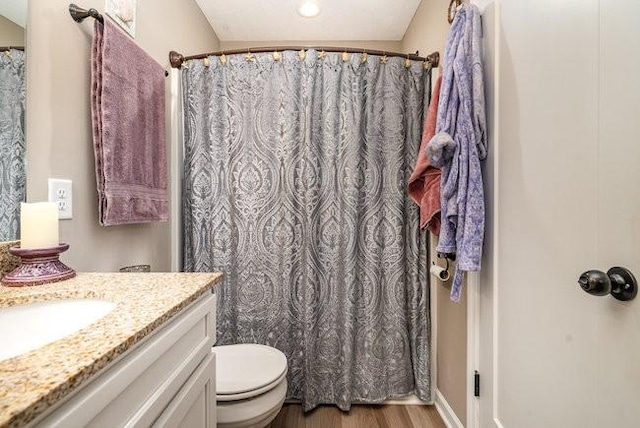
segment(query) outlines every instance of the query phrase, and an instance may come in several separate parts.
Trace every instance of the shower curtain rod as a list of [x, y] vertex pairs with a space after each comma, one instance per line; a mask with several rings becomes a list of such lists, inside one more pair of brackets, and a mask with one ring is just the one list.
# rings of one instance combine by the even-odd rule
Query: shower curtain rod
[[[440, 55], [437, 51], [430, 54], [426, 57], [421, 57], [417, 54], [407, 54], [368, 49], [359, 49], [340, 47], [288, 46], [276, 46], [272, 47], [262, 47], [242, 49], [226, 50], [189, 56], [185, 56], [172, 50], [169, 54], [170, 63], [173, 68], [180, 68], [185, 61], [197, 59], [202, 59], [211, 56], [229, 55], [247, 53], [258, 53], [289, 50], [300, 50], [315, 49], [319, 51], [343, 53], [363, 53], [391, 57], [402, 57], [410, 60], [428, 62], [433, 68], [438, 67], [439, 63]], [[103, 23], [105, 18], [95, 9], [93, 8], [86, 10], [72, 3], [69, 6], [69, 12], [74, 21], [81, 22], [86, 18], [91, 17]]]
[[421, 57], [416, 54], [407, 54], [368, 49], [361, 49], [338, 47], [324, 47], [302, 46], [275, 46], [271, 47], [261, 47], [240, 49], [226, 50], [189, 56], [185, 56], [172, 50], [169, 54], [170, 65], [174, 68], [180, 68], [185, 61], [205, 58], [211, 56], [230, 55], [248, 53], [260, 53], [278, 51], [293, 50], [295, 51], [313, 49], [320, 51], [343, 53], [368, 53], [366, 54], [394, 57], [401, 57], [411, 60], [427, 62], [433, 67], [438, 67], [440, 55], [437, 51], [430, 54], [426, 57]]
[[0, 46], [0, 52], [3, 52], [12, 50], [17, 50], [24, 51], [24, 46]]

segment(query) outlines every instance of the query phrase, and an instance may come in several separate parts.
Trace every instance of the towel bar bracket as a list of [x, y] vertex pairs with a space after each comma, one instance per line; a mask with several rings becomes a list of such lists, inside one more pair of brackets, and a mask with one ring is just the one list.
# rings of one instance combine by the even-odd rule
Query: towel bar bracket
[[83, 9], [76, 5], [72, 3], [73, 4], [69, 4], [69, 11], [72, 18], [77, 22], [81, 22], [88, 17], [92, 17], [100, 22], [104, 23], [104, 20], [102, 16], [96, 9], [92, 8], [87, 10]]

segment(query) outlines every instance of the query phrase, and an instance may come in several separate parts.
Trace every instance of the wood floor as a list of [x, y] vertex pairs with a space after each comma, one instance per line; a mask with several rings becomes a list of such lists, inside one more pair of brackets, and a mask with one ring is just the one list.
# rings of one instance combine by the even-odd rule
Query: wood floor
[[343, 412], [334, 406], [320, 406], [312, 411], [304, 414], [299, 404], [285, 404], [276, 418], [266, 428], [397, 428], [447, 428], [434, 406], [412, 405], [352, 405], [350, 412]]

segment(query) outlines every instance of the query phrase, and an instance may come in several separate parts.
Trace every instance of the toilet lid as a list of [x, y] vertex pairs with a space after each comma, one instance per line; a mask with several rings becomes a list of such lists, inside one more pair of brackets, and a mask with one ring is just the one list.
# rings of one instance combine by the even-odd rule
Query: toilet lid
[[285, 356], [281, 351], [268, 346], [257, 344], [238, 344], [234, 345], [214, 346], [213, 350], [216, 355], [216, 395], [234, 395], [260, 389], [281, 379], [287, 370], [287, 361]]

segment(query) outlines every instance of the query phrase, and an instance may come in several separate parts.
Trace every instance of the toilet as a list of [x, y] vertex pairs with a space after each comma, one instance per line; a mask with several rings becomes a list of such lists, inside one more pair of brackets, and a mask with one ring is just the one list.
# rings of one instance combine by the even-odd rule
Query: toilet
[[260, 428], [265, 426], [274, 419], [281, 409], [284, 402], [287, 390], [287, 363], [286, 356], [280, 351], [272, 347], [258, 344], [237, 344], [231, 345], [214, 346], [213, 350], [216, 356], [216, 389], [217, 411], [217, 427], [229, 428], [252, 427]]

